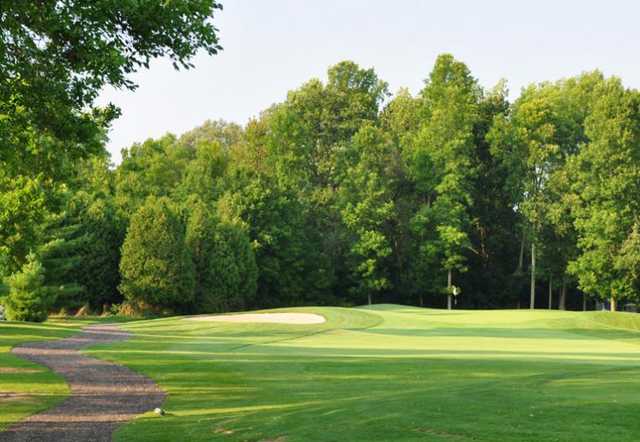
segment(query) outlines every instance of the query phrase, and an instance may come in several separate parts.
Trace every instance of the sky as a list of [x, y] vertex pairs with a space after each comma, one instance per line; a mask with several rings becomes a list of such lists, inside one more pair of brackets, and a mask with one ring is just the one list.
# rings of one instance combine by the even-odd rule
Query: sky
[[638, 58], [640, 2], [615, 0], [602, 1], [578, 0], [533, 1], [390, 0], [222, 0], [224, 9], [214, 17], [224, 51], [217, 55], [198, 54], [194, 59], [195, 69], [176, 72], [167, 60], [160, 59], [131, 77], [139, 86], [135, 92], [106, 88], [98, 100], [100, 104], [113, 103], [122, 108], [122, 116], [112, 125], [108, 147], [115, 164], [120, 163], [120, 150], [134, 143], [161, 136], [168, 132], [180, 134], [201, 124], [208, 119], [222, 119], [243, 124], [274, 103], [284, 101], [287, 93], [312, 78], [325, 79], [328, 67], [343, 60], [352, 60], [366, 68], [373, 67], [380, 78], [388, 82], [392, 93], [405, 86], [413, 93], [419, 92], [438, 54], [449, 53], [467, 64], [480, 84], [488, 88], [505, 78], [514, 100], [522, 88], [530, 83], [564, 78], [595, 69], [620, 77], [627, 87], [640, 88], [640, 62]]

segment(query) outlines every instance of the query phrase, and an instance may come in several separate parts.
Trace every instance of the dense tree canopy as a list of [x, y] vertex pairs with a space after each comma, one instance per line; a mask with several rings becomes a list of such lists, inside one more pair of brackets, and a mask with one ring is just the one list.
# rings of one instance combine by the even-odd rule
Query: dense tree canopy
[[119, 111], [113, 106], [99, 108], [94, 106], [94, 100], [105, 85], [131, 89], [136, 87], [129, 77], [131, 73], [148, 66], [152, 59], [163, 56], [171, 59], [176, 67], [191, 68], [190, 60], [200, 48], [213, 55], [220, 50], [216, 29], [211, 22], [212, 13], [221, 7], [215, 0], [135, 1], [109, 1], [46, 0], [35, 2], [11, 1], [0, 4], [0, 123], [0, 165], [23, 171], [50, 164], [51, 160], [65, 153], [74, 158], [101, 151], [103, 130]]
[[575, 224], [578, 234], [578, 246], [581, 252], [571, 264], [571, 272], [577, 277], [582, 290], [600, 297], [610, 297], [613, 301], [637, 298], [640, 281], [638, 271], [640, 263], [640, 251], [638, 240], [640, 223], [640, 94], [636, 91], [626, 91], [616, 78], [602, 83], [592, 111], [585, 121], [585, 132], [590, 141], [571, 159], [572, 187], [575, 196], [571, 208], [575, 217]]
[[16, 298], [43, 290], [56, 295], [56, 308], [88, 305], [96, 309], [123, 302], [157, 311], [218, 312], [244, 308], [312, 304], [349, 305], [382, 301], [453, 307], [453, 293], [458, 307], [582, 308], [593, 301], [636, 302], [640, 293], [640, 94], [596, 71], [564, 80], [530, 85], [510, 104], [505, 81], [484, 90], [464, 63], [447, 54], [439, 56], [418, 95], [401, 88], [393, 97], [373, 69], [364, 69], [352, 62], [342, 62], [328, 69], [327, 80], [311, 79], [243, 126], [211, 120], [181, 136], [170, 135], [137, 143], [124, 150], [122, 163], [113, 169], [103, 152], [69, 166], [67, 159], [55, 164], [56, 174], [17, 175], [9, 171], [0, 172], [0, 271], [5, 281], [0, 297], [12, 290]]
[[[81, 237], [88, 244], [103, 244], [105, 239], [114, 240], [112, 226], [101, 226], [78, 213], [70, 214], [69, 209], [79, 192], [89, 192], [91, 200], [100, 200], [109, 207], [108, 219], [122, 228], [120, 213], [132, 214], [134, 209], [126, 207], [111, 217], [112, 179], [106, 166], [105, 133], [120, 111], [113, 105], [98, 107], [94, 100], [105, 86], [132, 90], [137, 87], [129, 75], [148, 66], [152, 60], [161, 57], [171, 60], [176, 68], [190, 68], [193, 56], [200, 50], [212, 55], [221, 50], [212, 15], [223, 7], [214, 0], [182, 0], [114, 1], [43, 0], [0, 2], [0, 170], [0, 278], [18, 272], [26, 264], [28, 253], [33, 252], [44, 269], [44, 285], [64, 287], [72, 305], [84, 302], [77, 297], [91, 289], [93, 298], [84, 300], [94, 305], [117, 300], [120, 296], [112, 290], [119, 284], [113, 270], [113, 260], [118, 260], [117, 241], [110, 243], [104, 259], [94, 256], [89, 262], [102, 283], [101, 288], [81, 277], [72, 264], [91, 256], [90, 247], [80, 247]], [[79, 210], [99, 211], [93, 201]], [[90, 172], [83, 161], [93, 163], [96, 167]], [[0, 293], [6, 292], [5, 285], [0, 284]], [[88, 232], [94, 228], [103, 232]], [[56, 302], [66, 302], [62, 296]]]

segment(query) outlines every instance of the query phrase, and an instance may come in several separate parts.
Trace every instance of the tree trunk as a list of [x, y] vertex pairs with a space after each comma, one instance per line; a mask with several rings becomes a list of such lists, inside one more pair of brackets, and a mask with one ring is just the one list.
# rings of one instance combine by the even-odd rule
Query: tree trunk
[[450, 268], [448, 271], [448, 277], [447, 288], [448, 292], [447, 299], [447, 306], [448, 310], [452, 310], [452, 295], [451, 291], [452, 285], [452, 271]]
[[525, 237], [524, 230], [523, 231], [522, 237], [521, 241], [520, 250], [517, 269], [516, 268], [516, 273], [521, 273], [523, 268], [524, 262]]
[[549, 281], [549, 285], [548, 304], [548, 309], [552, 309], [552, 299], [553, 301], [552, 294], [552, 288], [553, 290], [552, 283], [552, 276], [550, 276]]
[[611, 297], [610, 300], [610, 311], [615, 312], [617, 308], [617, 302], [615, 297]]
[[368, 293], [368, 305], [372, 305], [372, 298], [370, 293]]
[[587, 311], [587, 302], [586, 293], [583, 293], [583, 311]]
[[561, 292], [560, 291], [559, 309], [562, 310], [566, 310], [566, 283], [563, 277]]
[[419, 306], [422, 307], [424, 306], [423, 297], [423, 296], [421, 293], [419, 296]]
[[536, 264], [535, 257], [536, 259], [535, 243], [536, 242], [532, 241], [531, 248], [531, 272], [530, 295], [530, 309], [535, 309], [535, 284]]

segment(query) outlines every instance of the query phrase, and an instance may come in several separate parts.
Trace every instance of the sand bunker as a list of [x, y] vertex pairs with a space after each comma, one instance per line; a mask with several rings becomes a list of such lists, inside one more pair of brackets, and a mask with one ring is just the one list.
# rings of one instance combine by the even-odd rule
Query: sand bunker
[[185, 318], [189, 320], [202, 321], [228, 322], [241, 323], [268, 323], [291, 324], [319, 324], [327, 321], [323, 316], [317, 314], [303, 313], [263, 313], [259, 314], [245, 314], [223, 315], [210, 315]]

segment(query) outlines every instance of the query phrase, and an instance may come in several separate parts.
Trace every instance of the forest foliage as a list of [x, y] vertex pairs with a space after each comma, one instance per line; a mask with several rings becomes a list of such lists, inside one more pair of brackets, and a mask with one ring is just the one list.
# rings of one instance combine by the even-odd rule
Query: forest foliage
[[472, 308], [525, 307], [581, 308], [585, 300], [636, 301], [640, 293], [640, 93], [597, 71], [558, 81], [532, 84], [510, 103], [505, 81], [488, 90], [482, 87], [464, 63], [445, 53], [438, 57], [421, 90], [415, 96], [404, 88], [392, 95], [376, 73], [347, 60], [329, 68], [326, 80], [309, 80], [244, 125], [212, 120], [180, 136], [169, 134], [124, 148], [122, 164], [113, 167], [102, 142], [97, 152], [86, 148], [78, 161], [76, 151], [51, 148], [59, 164], [54, 173], [27, 173], [24, 169], [3, 167], [0, 173], [0, 265], [10, 291], [20, 300], [25, 287], [34, 286], [56, 296], [51, 305], [73, 308], [88, 304], [96, 310], [124, 302], [152, 310], [190, 313], [309, 304], [348, 305], [383, 301], [443, 307], [454, 293], [456, 306]]

